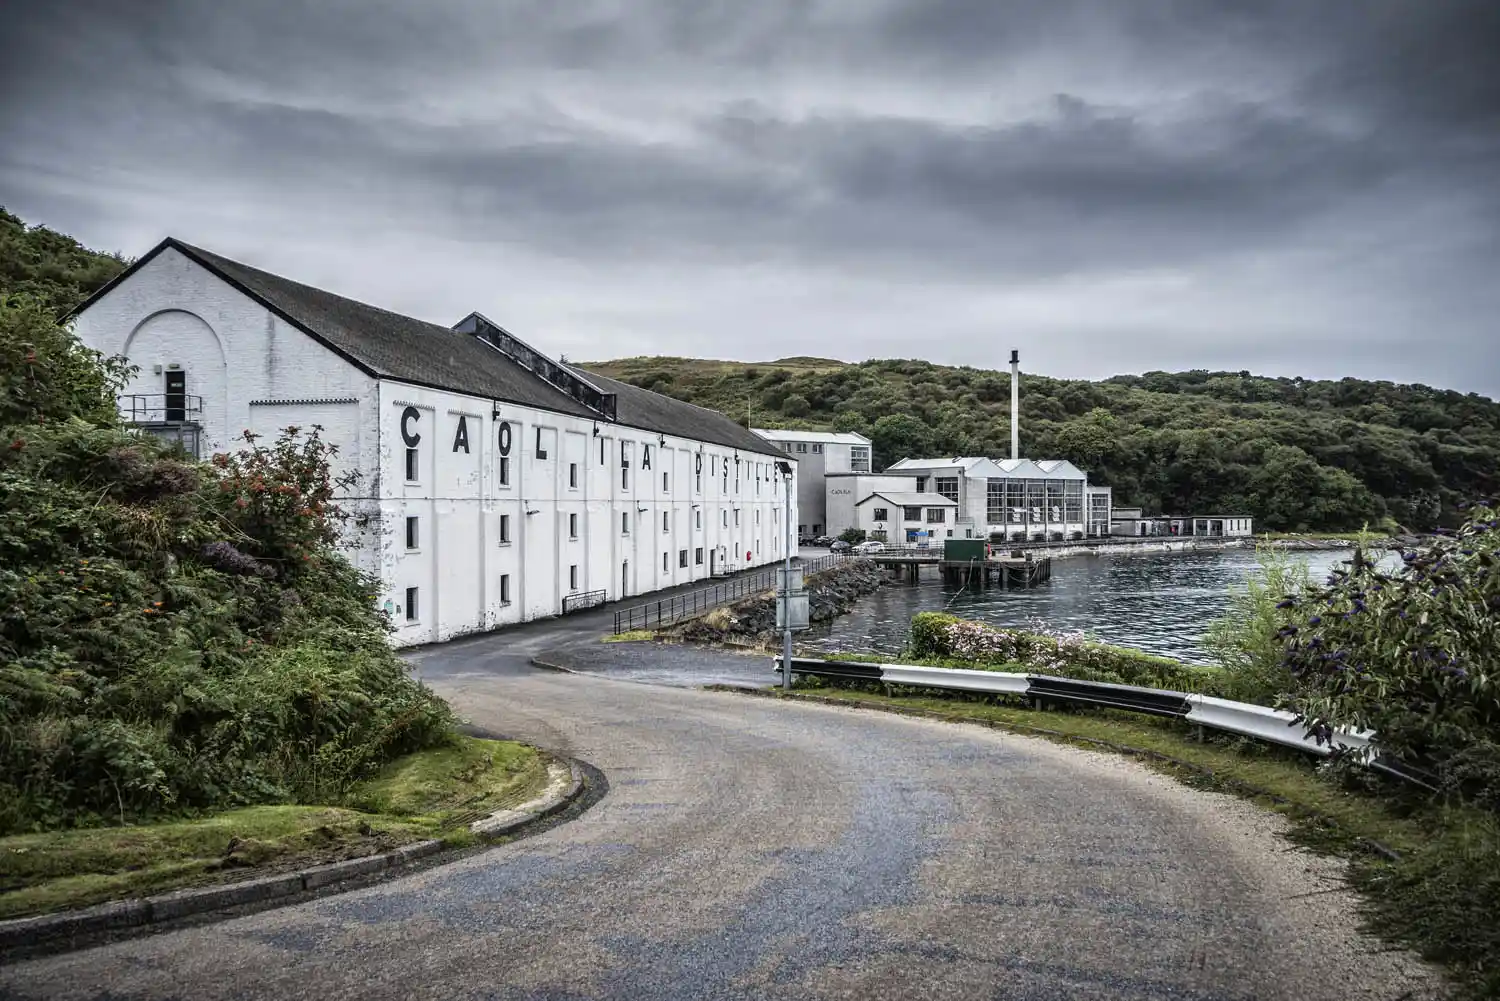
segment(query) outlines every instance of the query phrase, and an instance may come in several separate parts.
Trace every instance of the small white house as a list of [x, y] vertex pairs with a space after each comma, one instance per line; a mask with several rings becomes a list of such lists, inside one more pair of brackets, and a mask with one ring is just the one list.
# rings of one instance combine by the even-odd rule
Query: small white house
[[234, 448], [243, 429], [273, 438], [283, 427], [321, 425], [324, 439], [338, 446], [341, 469], [358, 473], [356, 485], [338, 501], [352, 515], [351, 558], [381, 581], [379, 601], [397, 625], [397, 645], [437, 641], [775, 562], [787, 554], [787, 524], [796, 525], [795, 468], [779, 449], [723, 415], [553, 361], [476, 312], [449, 328], [339, 297], [168, 238], [74, 311], [75, 330], [83, 343], [108, 355], [124, 355], [139, 371], [121, 399], [122, 414], [145, 429], [178, 439], [201, 456]]
[[855, 504], [855, 527], [864, 531], [867, 537], [895, 544], [926, 543], [941, 544], [941, 540], [955, 536], [958, 503], [939, 494], [891, 491], [887, 490], [869, 494]]

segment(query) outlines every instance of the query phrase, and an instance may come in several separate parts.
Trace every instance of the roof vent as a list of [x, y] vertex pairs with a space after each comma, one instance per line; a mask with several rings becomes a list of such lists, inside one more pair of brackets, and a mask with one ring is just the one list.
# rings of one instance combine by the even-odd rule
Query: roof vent
[[605, 393], [567, 367], [553, 361], [478, 312], [472, 312], [452, 327], [455, 331], [474, 335], [525, 369], [610, 422], [616, 421], [617, 399], [615, 394]]

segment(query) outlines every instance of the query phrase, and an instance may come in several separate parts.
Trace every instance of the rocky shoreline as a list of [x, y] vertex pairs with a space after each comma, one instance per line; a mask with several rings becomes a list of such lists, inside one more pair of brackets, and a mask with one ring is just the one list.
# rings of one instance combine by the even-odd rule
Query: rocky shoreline
[[[1337, 549], [1354, 549], [1357, 544], [1354, 540], [1341, 538], [1320, 538], [1314, 537], [1300, 538], [1293, 537], [1263, 540], [1257, 544], [1276, 550], [1303, 551], [1313, 551]], [[1408, 534], [1388, 537], [1376, 537], [1371, 539], [1368, 548], [1382, 550], [1406, 549], [1415, 547], [1424, 543], [1426, 537]]]
[[[699, 644], [727, 644], [741, 646], [762, 646], [777, 640], [779, 635], [776, 631], [776, 599], [773, 591], [768, 590], [745, 600], [711, 611], [707, 615], [678, 624], [657, 634], [658, 639]], [[879, 589], [889, 579], [885, 571], [868, 560], [854, 560], [806, 578], [805, 584], [809, 599], [809, 616], [812, 624], [827, 622], [851, 610], [859, 599]]]

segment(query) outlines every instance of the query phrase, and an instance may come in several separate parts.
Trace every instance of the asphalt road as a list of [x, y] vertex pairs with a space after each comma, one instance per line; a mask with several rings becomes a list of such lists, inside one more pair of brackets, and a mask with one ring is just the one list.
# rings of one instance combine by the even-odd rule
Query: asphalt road
[[873, 713], [533, 670], [525, 657], [557, 643], [566, 628], [555, 624], [424, 651], [416, 658], [423, 674], [477, 724], [582, 757], [609, 776], [609, 793], [581, 818], [533, 837], [399, 880], [274, 911], [0, 969], [0, 997], [78, 999], [586, 999], [812, 998], [1159, 999], [1398, 998], [1427, 996], [1432, 980], [1410, 959], [1351, 932], [1350, 898], [1335, 886], [1336, 864], [1296, 852], [1276, 836], [1280, 820], [1232, 798], [1193, 791], [1123, 760], [991, 731]]

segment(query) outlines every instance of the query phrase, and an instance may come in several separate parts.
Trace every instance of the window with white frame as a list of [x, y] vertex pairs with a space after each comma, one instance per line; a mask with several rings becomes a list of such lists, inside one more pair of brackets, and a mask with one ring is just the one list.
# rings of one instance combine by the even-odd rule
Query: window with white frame
[[569, 572], [569, 589], [576, 592], [579, 588], [579, 568], [577, 564], [570, 565]]
[[501, 514], [499, 518], [499, 543], [503, 545], [511, 543], [511, 516], [508, 514]]
[[419, 520], [417, 516], [408, 516], [405, 520], [405, 533], [406, 549], [409, 551], [416, 551], [419, 547]]
[[568, 516], [569, 534], [570, 538], [576, 540], [579, 535], [579, 515], [576, 513], [570, 513]]
[[405, 593], [405, 607], [404, 612], [406, 621], [410, 623], [418, 620], [418, 610], [419, 589], [416, 587], [407, 587]]
[[502, 574], [500, 577], [500, 594], [499, 599], [502, 605], [507, 605], [511, 603], [510, 592], [510, 574]]

